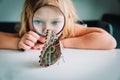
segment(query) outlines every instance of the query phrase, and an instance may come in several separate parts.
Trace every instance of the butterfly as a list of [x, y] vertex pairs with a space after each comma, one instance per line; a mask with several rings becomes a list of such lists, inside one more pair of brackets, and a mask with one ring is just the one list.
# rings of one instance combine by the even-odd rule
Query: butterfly
[[47, 35], [45, 44], [41, 52], [41, 55], [39, 56], [40, 60], [39, 59], [40, 66], [45, 67], [47, 67], [51, 65], [56, 63], [60, 58], [61, 54], [61, 49], [59, 40], [55, 32], [51, 30], [47, 30], [46, 37]]

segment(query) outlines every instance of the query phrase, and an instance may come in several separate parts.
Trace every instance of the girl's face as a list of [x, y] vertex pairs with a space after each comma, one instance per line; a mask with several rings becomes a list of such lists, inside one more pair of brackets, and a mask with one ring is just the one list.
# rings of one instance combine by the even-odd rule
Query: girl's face
[[40, 8], [34, 13], [34, 14], [33, 18], [29, 20], [30, 28], [32, 30], [36, 29], [35, 30], [35, 31], [41, 34], [45, 34], [48, 29], [52, 30], [57, 34], [58, 33], [63, 29], [65, 20], [64, 21], [64, 16], [61, 11], [57, 8], [52, 6], [45, 6]]

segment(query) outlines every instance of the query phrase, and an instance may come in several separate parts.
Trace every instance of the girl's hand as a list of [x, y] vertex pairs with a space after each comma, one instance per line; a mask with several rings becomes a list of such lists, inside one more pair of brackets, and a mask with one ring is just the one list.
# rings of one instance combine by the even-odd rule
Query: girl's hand
[[[32, 48], [33, 49], [41, 49], [43, 47], [43, 43], [46, 41], [42, 39], [38, 34], [33, 31], [29, 31], [28, 33], [24, 34], [22, 38], [21, 39], [18, 44], [18, 48], [21, 49], [28, 50]], [[37, 43], [38, 40], [40, 43]], [[42, 43], [42, 44], [41, 45], [41, 43]]]
[[63, 49], [64, 48], [62, 42], [60, 41], [59, 40], [61, 49]]
[[43, 47], [46, 40], [46, 38], [41, 36], [40, 37], [35, 45], [35, 46], [32, 47], [32, 49], [39, 50], [41, 50]]

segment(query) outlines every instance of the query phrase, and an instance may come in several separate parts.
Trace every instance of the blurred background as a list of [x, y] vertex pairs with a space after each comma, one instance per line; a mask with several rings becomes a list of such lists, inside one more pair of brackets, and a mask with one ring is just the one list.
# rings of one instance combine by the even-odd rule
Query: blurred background
[[[119, 39], [120, 33], [120, 0], [72, 0], [72, 2], [73, 2], [76, 9], [76, 11], [78, 15], [79, 18], [78, 23], [83, 24], [87, 24], [88, 27], [92, 27], [93, 26], [102, 28], [109, 32], [112, 36], [116, 38], [118, 44], [117, 48], [120, 48], [120, 37]], [[15, 33], [17, 32], [19, 27], [18, 27], [20, 23], [21, 13], [23, 6], [25, 0], [0, 0], [0, 31], [6, 32]]]
[[[120, 4], [119, 0], [72, 0], [76, 8], [77, 13], [80, 19], [83, 20], [97, 20], [101, 19], [102, 15], [106, 13], [116, 14], [120, 14]], [[20, 20], [21, 13], [23, 6], [25, 0], [0, 0], [0, 22], [17, 22], [15, 21], [19, 22]]]

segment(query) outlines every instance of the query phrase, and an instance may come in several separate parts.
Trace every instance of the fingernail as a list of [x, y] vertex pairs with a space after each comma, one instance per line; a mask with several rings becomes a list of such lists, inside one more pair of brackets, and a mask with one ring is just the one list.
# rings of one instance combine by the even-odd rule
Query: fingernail
[[37, 49], [40, 50], [40, 48]]
[[20, 51], [26, 51], [24, 49], [20, 49]]
[[33, 49], [34, 49], [34, 47], [30, 48]]

